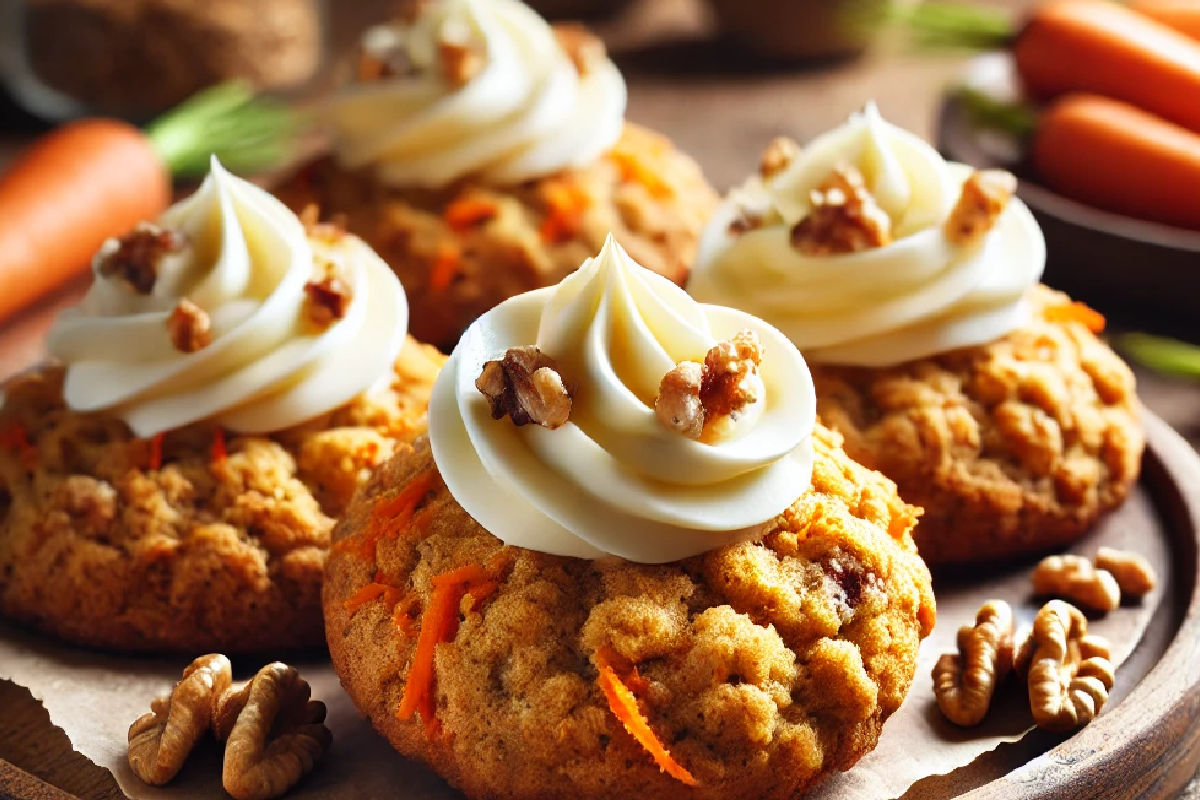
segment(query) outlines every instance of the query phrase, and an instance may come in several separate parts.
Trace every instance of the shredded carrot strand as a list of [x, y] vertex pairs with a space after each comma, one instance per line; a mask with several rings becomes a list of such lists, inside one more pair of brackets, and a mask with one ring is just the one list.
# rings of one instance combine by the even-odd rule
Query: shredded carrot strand
[[478, 581], [485, 581], [491, 578], [483, 567], [475, 564], [471, 564], [433, 577], [431, 582], [434, 587], [461, 585], [466, 585]]
[[443, 219], [454, 231], [462, 233], [479, 224], [493, 219], [498, 211], [497, 205], [490, 200], [470, 197], [463, 197], [450, 204], [443, 213]]
[[[437, 644], [454, 640], [458, 630], [460, 607], [464, 597], [470, 593], [475, 604], [494, 592], [500, 581], [484, 567], [472, 564], [434, 576], [431, 580], [433, 590], [427, 606], [421, 616], [416, 649], [406, 677], [405, 688], [397, 713], [400, 719], [410, 718], [413, 713], [419, 713], [431, 737], [441, 729], [435, 718], [435, 685], [434, 662]], [[393, 619], [395, 625], [406, 635], [413, 635], [411, 619], [408, 615], [409, 608], [398, 605], [395, 609]]]
[[226, 443], [223, 428], [217, 427], [214, 432], [212, 445], [210, 453], [211, 461], [215, 463], [223, 463], [227, 456]]
[[389, 587], [380, 583], [368, 583], [362, 587], [353, 595], [342, 603], [344, 608], [352, 613], [365, 604], [378, 598], [384, 594]]
[[1101, 333], [1107, 324], [1103, 315], [1081, 302], [1074, 301], [1072, 302], [1048, 306], [1043, 309], [1043, 317], [1047, 322], [1064, 324], [1073, 322], [1082, 324], [1090, 331], [1094, 333]]
[[37, 448], [30, 443], [27, 429], [19, 423], [13, 423], [0, 433], [0, 447], [17, 454], [22, 467], [28, 470], [33, 469], [37, 463]]
[[674, 193], [672, 187], [661, 178], [639, 153], [619, 147], [613, 149], [609, 154], [610, 159], [616, 164], [623, 180], [639, 183], [655, 198], [670, 198]]
[[[372, 511], [370, 523], [360, 536], [358, 549], [361, 556], [369, 560], [374, 560], [378, 543], [381, 538], [393, 538], [406, 528], [412, 520], [416, 506], [432, 488], [437, 478], [437, 472], [430, 470], [413, 479], [394, 496], [377, 504]], [[340, 544], [349, 540], [341, 540]]]
[[150, 441], [149, 470], [154, 471], [161, 469], [163, 461], [163, 445], [164, 433], [158, 433], [153, 436]]
[[406, 677], [405, 688], [397, 714], [400, 719], [410, 718], [416, 711], [428, 725], [435, 716], [434, 699], [434, 661], [437, 643], [451, 640], [457, 631], [460, 602], [467, 589], [464, 583], [435, 583], [429, 603], [421, 617], [420, 630], [414, 656]]
[[602, 652], [597, 652], [597, 663], [599, 670], [598, 683], [605, 696], [612, 711], [625, 728], [651, 756], [663, 772], [690, 786], [697, 786], [698, 782], [687, 770], [676, 762], [651, 729], [648, 721], [639, 708], [635, 695], [621, 680]]
[[557, 181], [545, 184], [543, 190], [548, 207], [547, 214], [539, 228], [539, 235], [543, 241], [550, 243], [560, 243], [569, 239], [577, 233], [582, 224], [582, 217], [591, 204], [591, 197], [580, 187]]
[[434, 258], [429, 277], [429, 290], [436, 293], [445, 291], [459, 272], [461, 264], [461, 254], [459, 250], [454, 244], [447, 242], [442, 245]]

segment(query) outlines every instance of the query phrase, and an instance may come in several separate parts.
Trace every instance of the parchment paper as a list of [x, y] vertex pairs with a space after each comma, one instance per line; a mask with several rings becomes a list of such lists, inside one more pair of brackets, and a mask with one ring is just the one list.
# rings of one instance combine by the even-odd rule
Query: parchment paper
[[[3, 623], [0, 627], [0, 675], [30, 689], [46, 706], [53, 722], [65, 730], [76, 750], [113, 773], [124, 792], [135, 800], [218, 798], [224, 796], [220, 786], [220, 754], [215, 743], [206, 741], [192, 756], [176, 781], [164, 788], [148, 788], [131, 773], [126, 762], [127, 728], [133, 720], [147, 711], [154, 696], [168, 692], [188, 660], [150, 660], [97, 654], [66, 647]], [[1041, 601], [1029, 595], [1028, 565], [990, 576], [966, 576], [937, 587], [938, 623], [932, 636], [923, 643], [912, 689], [903, 707], [886, 723], [878, 747], [849, 772], [835, 776], [808, 797], [823, 800], [879, 800], [901, 796], [917, 780], [961, 768], [1002, 743], [1020, 739], [1033, 725], [1027, 706], [1014, 686], [1004, 696], [1014, 701], [993, 709], [982, 727], [961, 730], [943, 720], [934, 700], [930, 672], [940, 653], [953, 649], [958, 626], [972, 623], [979, 604], [995, 596], [1011, 602], [1021, 622], [1030, 623]], [[396, 754], [358, 713], [343, 691], [327, 660], [321, 657], [291, 661], [311, 683], [314, 697], [327, 703], [334, 745], [324, 760], [288, 797], [346, 800], [402, 796], [408, 800], [457, 800], [461, 797], [433, 774]], [[1168, 544], [1151, 523], [1155, 513], [1147, 498], [1139, 492], [1074, 551], [1090, 556], [1102, 544], [1146, 554], [1162, 577], [1169, 572]], [[1110, 638], [1116, 662], [1123, 662], [1134, 649], [1165, 592], [1161, 586], [1139, 604], [1127, 606], [1091, 622], [1091, 630]], [[234, 658], [235, 678], [249, 677], [260, 664]]]

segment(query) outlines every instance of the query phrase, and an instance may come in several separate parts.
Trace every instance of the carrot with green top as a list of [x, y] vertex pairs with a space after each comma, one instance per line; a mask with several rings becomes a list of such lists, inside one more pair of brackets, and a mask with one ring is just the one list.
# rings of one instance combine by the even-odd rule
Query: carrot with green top
[[233, 171], [254, 171], [278, 166], [289, 156], [296, 126], [292, 114], [279, 104], [255, 98], [247, 84], [222, 84], [198, 95], [142, 130], [116, 119], [84, 118], [51, 131], [21, 153], [0, 178], [0, 275], [6, 290], [0, 294], [0, 321], [84, 272], [105, 240], [127, 233], [140, 222], [157, 218], [171, 203], [172, 179], [206, 173], [210, 155], [215, 154]]

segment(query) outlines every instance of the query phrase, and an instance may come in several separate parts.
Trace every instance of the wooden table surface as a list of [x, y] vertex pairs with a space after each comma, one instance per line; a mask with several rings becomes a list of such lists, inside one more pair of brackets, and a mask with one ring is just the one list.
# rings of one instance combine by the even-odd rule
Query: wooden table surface
[[[619, 18], [601, 27], [630, 85], [629, 118], [668, 134], [680, 147], [697, 158], [716, 187], [727, 190], [755, 167], [760, 149], [773, 136], [784, 133], [803, 141], [836, 124], [873, 97], [890, 120], [927, 138], [932, 136], [940, 90], [962, 66], [964, 54], [918, 55], [886, 41], [860, 59], [785, 69], [757, 64], [709, 33], [710, 24], [698, 0], [641, 0]], [[44, 708], [22, 687], [0, 680], [0, 799], [59, 800], [72, 796], [89, 800], [124, 798], [112, 775], [73, 751], [64, 733], [52, 724]], [[1140, 395], [1147, 406], [1200, 447], [1200, 384], [1181, 383], [1139, 371]], [[339, 3], [331, 37], [334, 43], [351, 41], [354, 30], [390, 6], [388, 0]], [[16, 118], [11, 109], [0, 108], [0, 168], [31, 135], [31, 130], [4, 131], [5, 123]], [[0, 378], [39, 357], [36, 348], [0, 349]], [[22, 325], [44, 330], [53, 314], [46, 310], [25, 316]], [[1036, 0], [994, 1], [1016, 13]], [[1188, 800], [1200, 800], [1200, 777], [1181, 795]], [[0, 326], [0, 342], [5, 338], [6, 326]]]

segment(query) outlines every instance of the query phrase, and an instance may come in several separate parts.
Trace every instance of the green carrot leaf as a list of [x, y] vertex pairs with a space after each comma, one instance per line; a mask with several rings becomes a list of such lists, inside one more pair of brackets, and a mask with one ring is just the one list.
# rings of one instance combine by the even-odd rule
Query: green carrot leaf
[[960, 2], [950, 2], [946, 0], [928, 0], [909, 7], [894, 2], [892, 6], [891, 23], [907, 28], [918, 48], [935, 50], [988, 50], [1008, 47], [1015, 35], [1015, 29], [1007, 14], [998, 10]]
[[1191, 345], [1177, 340], [1140, 333], [1129, 333], [1118, 339], [1118, 346], [1134, 360], [1153, 370], [1172, 376], [1200, 379], [1200, 346]]
[[231, 81], [203, 90], [146, 127], [146, 133], [173, 177], [191, 177], [207, 174], [211, 155], [216, 155], [226, 167], [235, 172], [250, 173], [272, 169], [285, 163], [294, 153], [300, 125], [298, 116], [280, 101], [256, 95], [252, 87], [243, 81]]

